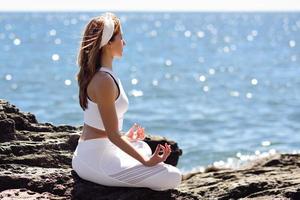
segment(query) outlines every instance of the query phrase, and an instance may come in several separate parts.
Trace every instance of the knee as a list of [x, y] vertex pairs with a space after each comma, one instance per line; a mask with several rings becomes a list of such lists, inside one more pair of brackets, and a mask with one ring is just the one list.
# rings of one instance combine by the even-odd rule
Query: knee
[[167, 189], [172, 189], [177, 187], [181, 184], [182, 180], [182, 175], [179, 169], [175, 168], [175, 170], [168, 175], [171, 177], [168, 184], [166, 185], [168, 185]]
[[171, 167], [173, 167], [172, 171], [170, 171], [164, 176], [166, 177], [162, 177], [161, 182], [160, 181], [159, 187], [155, 188], [154, 190], [162, 191], [165, 190], [173, 189], [177, 187], [181, 184], [182, 180], [182, 174], [179, 169], [173, 166]]

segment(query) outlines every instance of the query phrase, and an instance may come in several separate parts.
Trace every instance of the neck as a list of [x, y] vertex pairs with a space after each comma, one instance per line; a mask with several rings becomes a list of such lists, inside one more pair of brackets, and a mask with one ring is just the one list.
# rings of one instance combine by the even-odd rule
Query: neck
[[111, 69], [112, 71], [113, 56], [106, 51], [104, 51], [101, 57], [101, 63], [100, 61], [101, 66], [103, 66]]

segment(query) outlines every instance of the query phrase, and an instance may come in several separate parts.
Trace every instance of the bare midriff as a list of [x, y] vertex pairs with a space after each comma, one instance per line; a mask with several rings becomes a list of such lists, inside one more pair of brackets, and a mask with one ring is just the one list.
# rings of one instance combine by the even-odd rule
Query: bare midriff
[[81, 136], [80, 135], [80, 140], [86, 140], [100, 138], [107, 138], [107, 134], [106, 131], [94, 128], [86, 124], [84, 124]]

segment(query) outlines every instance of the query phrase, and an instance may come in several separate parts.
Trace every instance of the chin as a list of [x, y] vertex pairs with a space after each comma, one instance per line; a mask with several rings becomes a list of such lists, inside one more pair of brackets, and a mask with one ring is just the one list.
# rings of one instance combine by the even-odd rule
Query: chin
[[114, 58], [117, 58], [119, 59], [123, 56], [121, 55], [115, 55]]

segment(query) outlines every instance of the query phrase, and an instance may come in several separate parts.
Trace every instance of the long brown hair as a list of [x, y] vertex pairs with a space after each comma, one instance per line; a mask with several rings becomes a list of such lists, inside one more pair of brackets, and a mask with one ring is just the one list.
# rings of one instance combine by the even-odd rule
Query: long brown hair
[[[81, 108], [84, 110], [87, 108], [87, 87], [93, 77], [97, 71], [97, 70], [101, 68], [101, 59], [103, 46], [99, 49], [101, 42], [102, 35], [104, 26], [104, 20], [103, 15], [92, 18], [89, 22], [84, 29], [82, 39], [80, 43], [80, 48], [78, 53], [77, 62], [80, 69], [77, 75], [77, 79], [79, 87], [79, 100]], [[112, 18], [114, 22], [114, 32], [112, 37], [109, 41], [113, 41], [116, 35], [121, 32], [120, 24], [120, 20], [112, 12]]]

